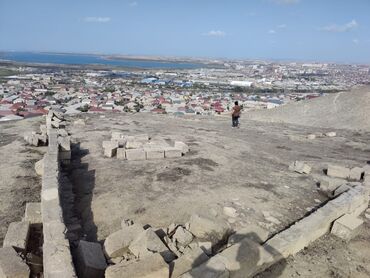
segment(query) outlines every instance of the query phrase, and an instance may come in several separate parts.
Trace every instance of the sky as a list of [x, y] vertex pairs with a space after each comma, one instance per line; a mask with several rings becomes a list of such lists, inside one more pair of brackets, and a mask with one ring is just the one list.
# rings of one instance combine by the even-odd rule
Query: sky
[[362, 63], [370, 63], [370, 0], [206, 0], [0, 0], [0, 51], [37, 51], [145, 55], [246, 59], [262, 59]]

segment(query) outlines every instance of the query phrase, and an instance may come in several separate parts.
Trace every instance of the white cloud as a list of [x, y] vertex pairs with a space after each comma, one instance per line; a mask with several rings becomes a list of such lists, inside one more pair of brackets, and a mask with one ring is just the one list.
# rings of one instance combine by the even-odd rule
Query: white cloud
[[270, 34], [276, 34], [276, 31], [272, 29], [267, 32]]
[[226, 36], [226, 33], [224, 31], [218, 30], [212, 30], [208, 32], [203, 34], [203, 35], [208, 36], [218, 37], [222, 37]]
[[287, 27], [287, 25], [285, 24], [281, 24], [276, 26], [278, 27], [276, 28], [283, 29]]
[[359, 44], [360, 43], [359, 39], [356, 39], [356, 38], [351, 41], [355, 44]]
[[283, 5], [288, 5], [297, 4], [301, 1], [299, 0], [271, 0], [275, 3]]
[[84, 20], [86, 22], [92, 22], [105, 23], [110, 21], [112, 19], [109, 17], [85, 17]]
[[134, 2], [130, 2], [129, 5], [130, 7], [134, 7], [138, 6], [138, 2], [136, 1], [132, 1]]
[[353, 20], [345, 24], [341, 25], [333, 24], [320, 28], [320, 30], [330, 32], [347, 32], [357, 28], [359, 25], [356, 20], [353, 19]]

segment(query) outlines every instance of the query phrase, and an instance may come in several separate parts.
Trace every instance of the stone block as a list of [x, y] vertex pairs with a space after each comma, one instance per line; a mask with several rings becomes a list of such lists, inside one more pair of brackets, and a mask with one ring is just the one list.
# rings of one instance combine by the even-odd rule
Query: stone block
[[14, 222], [10, 223], [3, 243], [3, 247], [12, 247], [19, 251], [24, 251], [26, 250], [29, 237], [29, 229], [30, 223], [26, 221], [21, 221], [23, 222]]
[[126, 158], [126, 150], [123, 148], [118, 148], [117, 151], [117, 159], [125, 160]]
[[126, 145], [125, 144], [126, 149], [138, 149], [143, 148], [143, 144], [144, 145], [142, 141], [131, 140], [127, 140]]
[[350, 169], [342, 166], [334, 165], [329, 165], [327, 169], [327, 176], [341, 178], [346, 179], [348, 178], [350, 173]]
[[150, 256], [154, 253], [159, 253], [163, 257], [166, 262], [170, 262], [175, 259], [176, 256], [169, 250], [153, 230], [151, 227], [138, 235], [129, 246], [129, 250], [138, 258], [144, 258]]
[[136, 239], [138, 235], [142, 233], [144, 230], [140, 224], [134, 224], [130, 226], [122, 227], [122, 229], [111, 234], [107, 237], [104, 243], [104, 250], [107, 257], [112, 258], [123, 256], [128, 250], [128, 248], [132, 242]]
[[193, 214], [190, 219], [189, 224], [190, 224], [189, 231], [197, 238], [210, 241], [214, 244], [224, 239], [231, 233], [231, 229], [229, 224], [225, 221], [221, 219], [217, 218], [210, 218], [196, 214]]
[[209, 257], [205, 254], [201, 248], [198, 247], [186, 253], [171, 263], [173, 268], [172, 274], [171, 277], [175, 278], [187, 272], [203, 263], [209, 259]]
[[357, 167], [355, 167], [351, 169], [349, 173], [349, 179], [351, 180], [360, 181], [364, 172], [363, 168]]
[[32, 225], [40, 225], [42, 224], [41, 207], [41, 203], [26, 203], [25, 215], [24, 220]]
[[225, 265], [217, 256], [215, 256], [210, 259], [204, 263], [183, 274], [178, 277], [185, 278], [226, 278], [230, 277], [230, 274]]
[[184, 155], [185, 154], [188, 152], [189, 152], [189, 146], [183, 142], [179, 141], [175, 141], [174, 147], [180, 149]]
[[364, 221], [351, 215], [346, 214], [340, 218], [335, 221], [332, 228], [331, 233], [347, 241], [348, 241], [357, 235], [359, 232]]
[[294, 171], [298, 173], [305, 174], [309, 174], [311, 171], [311, 167], [305, 163], [301, 161], [295, 161], [289, 166], [289, 170]]
[[158, 253], [156, 253], [129, 264], [125, 263], [116, 264], [107, 268], [105, 274], [105, 278], [165, 278], [169, 277], [169, 266]]
[[164, 149], [157, 148], [159, 149], [151, 148], [153, 149], [148, 148], [146, 149], [144, 149], [146, 153], [146, 158], [147, 160], [151, 160], [164, 159]]
[[231, 235], [228, 240], [228, 246], [230, 246], [239, 242], [246, 238], [247, 238], [258, 243], [262, 243], [266, 241], [268, 238], [269, 232], [256, 225], [249, 225], [246, 227], [244, 227], [240, 229], [236, 230], [236, 232]]
[[343, 179], [328, 177], [329, 176], [324, 176], [320, 179], [319, 184], [320, 182], [320, 190], [326, 193], [327, 193], [328, 196], [332, 197], [333, 195], [334, 190], [336, 189], [343, 184], [347, 183], [345, 182], [347, 181]]
[[106, 267], [107, 269], [107, 264], [100, 244], [93, 242], [89, 242], [81, 240], [78, 245], [76, 252], [76, 262], [75, 264], [77, 273], [79, 278], [103, 278]]
[[0, 248], [0, 277], [3, 278], [29, 278], [30, 274], [30, 272], [29, 268], [26, 264], [12, 247], [3, 247], [5, 248]]
[[182, 149], [173, 147], [167, 147], [164, 149], [165, 157], [166, 158], [174, 158], [181, 157], [182, 155]]
[[126, 155], [126, 159], [129, 160], [146, 160], [146, 151], [145, 153], [144, 149], [128, 149], [125, 151]]

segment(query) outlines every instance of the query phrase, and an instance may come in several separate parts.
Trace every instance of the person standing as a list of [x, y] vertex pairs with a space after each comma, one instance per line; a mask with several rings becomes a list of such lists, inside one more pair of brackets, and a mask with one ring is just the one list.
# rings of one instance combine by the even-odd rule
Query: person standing
[[232, 110], [232, 127], [239, 127], [239, 120], [241, 112], [241, 107], [239, 106], [238, 101], [235, 101], [235, 105]]

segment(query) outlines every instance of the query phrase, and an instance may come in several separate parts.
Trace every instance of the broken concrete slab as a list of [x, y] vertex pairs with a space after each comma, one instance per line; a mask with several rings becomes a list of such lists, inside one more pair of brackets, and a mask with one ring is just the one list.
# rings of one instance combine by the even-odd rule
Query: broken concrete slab
[[360, 230], [362, 225], [364, 222], [360, 219], [351, 215], [346, 214], [335, 221], [332, 228], [331, 233], [341, 238], [346, 241], [350, 240], [358, 234]]
[[146, 151], [145, 153], [144, 149], [126, 149], [126, 159], [129, 160], [146, 160]]
[[157, 235], [152, 228], [148, 228], [148, 229], [140, 233], [133, 241], [129, 246], [129, 250], [138, 258], [144, 258], [150, 256], [154, 253], [159, 253], [163, 257], [166, 262], [170, 262], [176, 258], [175, 254], [170, 251], [160, 239]]
[[191, 250], [172, 262], [172, 269], [173, 269], [171, 277], [175, 278], [178, 277], [183, 274], [200, 265], [209, 259], [209, 257], [205, 254], [201, 248], [197, 247], [197, 248]]
[[311, 167], [305, 163], [301, 161], [295, 161], [289, 166], [289, 170], [294, 171], [298, 173], [305, 174], [309, 174], [311, 171]]
[[30, 270], [28, 266], [21, 258], [17, 253], [12, 247], [3, 247], [5, 248], [0, 248], [0, 277], [3, 278], [29, 278], [30, 274]]
[[167, 263], [163, 259], [161, 255], [157, 253], [154, 253], [139, 260], [128, 264], [126, 263], [122, 263], [107, 267], [105, 274], [105, 278], [164, 278], [169, 277], [169, 267]]
[[348, 178], [350, 173], [350, 169], [342, 166], [334, 165], [328, 165], [327, 170], [327, 176], [341, 178], [346, 179]]
[[132, 242], [136, 239], [138, 235], [144, 231], [141, 225], [133, 224], [134, 225], [124, 227], [123, 225], [122, 229], [111, 234], [107, 237], [104, 243], [104, 249], [105, 253], [109, 258], [113, 258], [123, 256], [128, 250], [128, 248]]
[[19, 251], [24, 251], [26, 250], [29, 237], [29, 229], [30, 223], [27, 221], [23, 221], [21, 222], [14, 222], [10, 223], [3, 243], [3, 247], [12, 247]]
[[37, 202], [39, 203], [26, 203], [25, 214], [24, 220], [32, 225], [40, 225], [42, 224], [41, 207], [41, 203]]
[[78, 245], [76, 250], [75, 263], [77, 273], [79, 278], [100, 278], [104, 277], [104, 273], [107, 266], [105, 258], [100, 244], [93, 242], [89, 242], [81, 240]]

